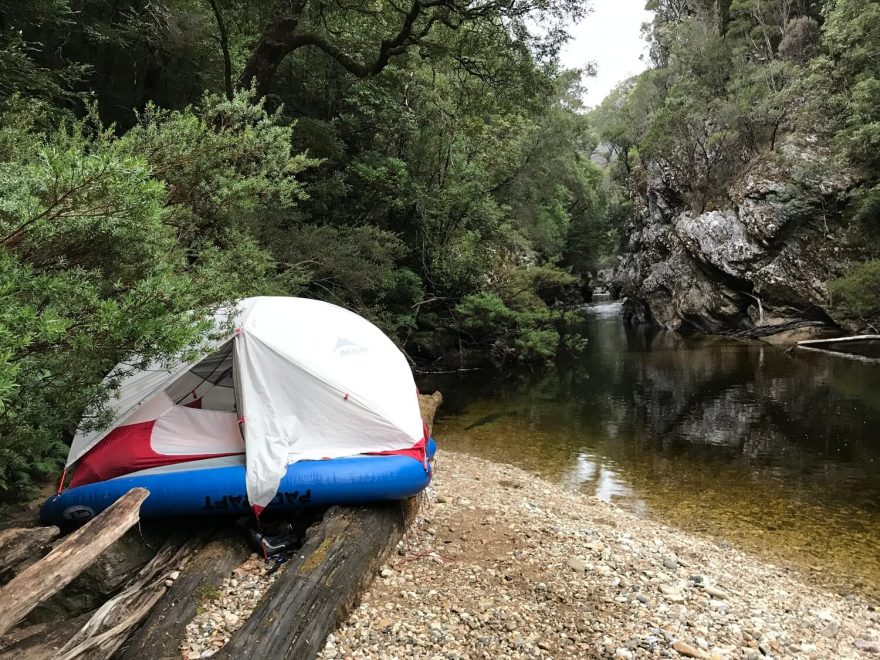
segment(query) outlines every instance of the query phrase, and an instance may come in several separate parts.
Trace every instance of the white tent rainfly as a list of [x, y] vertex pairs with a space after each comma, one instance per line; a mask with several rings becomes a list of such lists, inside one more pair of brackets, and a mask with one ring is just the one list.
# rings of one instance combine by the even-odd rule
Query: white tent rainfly
[[[283, 297], [246, 298], [216, 318], [216, 328], [228, 329], [221, 338], [206, 338], [203, 349], [194, 361], [150, 367], [124, 378], [111, 404], [113, 422], [108, 430], [78, 432], [72, 444], [66, 466], [74, 469], [71, 489], [115, 479], [177, 473], [188, 470], [245, 464], [246, 498], [257, 514], [272, 501], [291, 463], [367, 455], [399, 455], [424, 460], [426, 435], [418, 404], [416, 386], [406, 357], [381, 330], [355, 313], [322, 301]], [[121, 366], [107, 377], [115, 378]]]

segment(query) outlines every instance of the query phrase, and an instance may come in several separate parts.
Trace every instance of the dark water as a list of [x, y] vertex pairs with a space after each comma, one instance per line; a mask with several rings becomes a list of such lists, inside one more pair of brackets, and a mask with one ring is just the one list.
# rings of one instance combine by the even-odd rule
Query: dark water
[[441, 389], [446, 399], [436, 429], [443, 447], [513, 464], [675, 526], [718, 538], [784, 566], [794, 565], [811, 572], [817, 580], [842, 592], [856, 591], [880, 597], [880, 367], [818, 354], [794, 353], [759, 343], [630, 331], [622, 325], [618, 304], [604, 303], [592, 306], [588, 325], [589, 349], [584, 358], [539, 378], [493, 377], [481, 372], [457, 377], [434, 377], [420, 384]]

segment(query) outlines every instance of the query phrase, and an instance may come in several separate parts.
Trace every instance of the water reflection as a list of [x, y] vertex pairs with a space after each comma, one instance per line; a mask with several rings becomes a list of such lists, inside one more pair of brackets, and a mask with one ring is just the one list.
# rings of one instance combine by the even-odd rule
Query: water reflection
[[516, 464], [566, 484], [701, 533], [714, 534], [777, 559], [813, 566], [832, 582], [880, 593], [880, 367], [813, 354], [796, 355], [759, 343], [649, 333], [624, 327], [616, 303], [592, 306], [587, 327], [591, 347], [584, 359], [536, 380], [476, 375], [424, 383], [442, 389], [446, 397], [439, 428], [446, 446]]

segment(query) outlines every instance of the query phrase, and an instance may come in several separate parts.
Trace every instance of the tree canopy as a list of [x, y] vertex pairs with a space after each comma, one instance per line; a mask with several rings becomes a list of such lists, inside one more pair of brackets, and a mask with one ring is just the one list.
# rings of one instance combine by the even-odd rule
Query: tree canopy
[[109, 397], [123, 372], [102, 383], [103, 376], [120, 361], [131, 368], [191, 351], [211, 310], [244, 296], [264, 294], [312, 296], [349, 307], [375, 321], [397, 341], [416, 365], [450, 363], [546, 364], [574, 341], [555, 302], [567, 299], [615, 245], [603, 175], [589, 160], [596, 138], [581, 103], [581, 73], [561, 70], [556, 58], [569, 24], [585, 14], [581, 0], [426, 0], [349, 3], [342, 0], [25, 0], [0, 0], [0, 337], [0, 494], [12, 493], [53, 469], [78, 423], [102, 425], [101, 413], [80, 422], [87, 403]]

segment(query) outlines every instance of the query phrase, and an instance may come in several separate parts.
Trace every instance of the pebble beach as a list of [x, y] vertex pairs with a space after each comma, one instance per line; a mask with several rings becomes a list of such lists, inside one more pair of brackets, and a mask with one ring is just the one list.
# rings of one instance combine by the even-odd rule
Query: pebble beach
[[[880, 607], [859, 594], [836, 594], [811, 584], [795, 569], [781, 568], [727, 546], [641, 518], [608, 503], [539, 478], [520, 469], [442, 450], [436, 458], [435, 477], [423, 500], [418, 519], [370, 585], [361, 603], [329, 639], [319, 657], [325, 660], [387, 660], [407, 658], [462, 660], [497, 658], [686, 658], [759, 660], [777, 658], [835, 659], [842, 658], [880, 659]], [[217, 595], [188, 628], [189, 638], [181, 650], [184, 658], [211, 657], [241, 624], [275, 575], [255, 555], [226, 581]]]
[[324, 660], [415, 658], [458, 660], [481, 658], [687, 658], [759, 660], [765, 658], [880, 658], [880, 615], [877, 605], [857, 595], [837, 595], [806, 583], [796, 570], [785, 570], [738, 551], [638, 517], [608, 503], [561, 487], [521, 470], [461, 454], [439, 452], [435, 475], [418, 521], [373, 582], [361, 604], [328, 641], [321, 656]]

